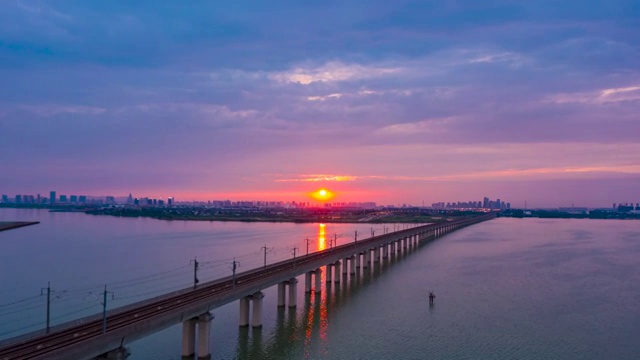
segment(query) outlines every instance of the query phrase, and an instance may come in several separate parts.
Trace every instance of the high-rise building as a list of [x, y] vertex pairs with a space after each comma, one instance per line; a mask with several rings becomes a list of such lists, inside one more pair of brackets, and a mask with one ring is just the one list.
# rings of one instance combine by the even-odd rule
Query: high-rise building
[[16, 195], [15, 198], [15, 203], [22, 203], [22, 195]]
[[59, 197], [59, 201], [62, 203], [66, 203], [67, 201], [67, 196], [65, 195], [60, 195]]
[[79, 198], [79, 202], [82, 203], [86, 203], [87, 201], [87, 199], [85, 195], [80, 195]]
[[50, 203], [53, 204], [55, 203], [57, 199], [56, 198], [56, 191], [51, 191], [50, 194]]
[[484, 196], [483, 203], [483, 208], [489, 208], [490, 206], [489, 202], [489, 198], [485, 197]]
[[78, 200], [77, 195], [70, 195], [70, 202], [73, 203], [77, 203]]
[[173, 206], [174, 202], [174, 201], [173, 197], [169, 197], [167, 201], [167, 205], [169, 206]]
[[7, 203], [9, 202], [8, 195], [4, 194], [2, 196], [2, 201], [3, 203]]

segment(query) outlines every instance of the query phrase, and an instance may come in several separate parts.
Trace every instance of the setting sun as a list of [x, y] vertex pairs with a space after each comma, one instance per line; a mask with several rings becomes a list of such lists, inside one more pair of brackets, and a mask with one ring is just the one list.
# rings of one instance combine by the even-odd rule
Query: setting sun
[[334, 193], [326, 189], [322, 188], [317, 190], [316, 191], [309, 194], [310, 197], [318, 201], [326, 201], [330, 200], [335, 197]]

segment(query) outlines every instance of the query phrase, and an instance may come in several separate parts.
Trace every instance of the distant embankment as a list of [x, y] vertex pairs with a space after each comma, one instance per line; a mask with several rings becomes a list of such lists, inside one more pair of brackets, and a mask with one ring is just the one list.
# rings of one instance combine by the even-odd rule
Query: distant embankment
[[10, 230], [13, 229], [37, 224], [41, 223], [38, 221], [34, 221], [36, 222], [0, 222], [0, 231]]

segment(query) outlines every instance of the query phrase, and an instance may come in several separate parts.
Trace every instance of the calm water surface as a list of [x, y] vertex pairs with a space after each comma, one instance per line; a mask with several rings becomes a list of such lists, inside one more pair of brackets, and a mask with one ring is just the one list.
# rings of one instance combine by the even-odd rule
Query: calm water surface
[[[500, 218], [457, 231], [336, 286], [328, 286], [318, 295], [304, 293], [304, 286], [299, 286], [297, 310], [277, 310], [275, 288], [265, 290], [263, 329], [238, 329], [238, 306], [236, 302], [215, 310], [212, 326], [212, 353], [216, 359], [640, 359], [640, 222], [626, 221], [511, 219]], [[353, 232], [370, 235], [370, 225], [235, 223], [166, 221], [107, 217], [72, 213], [50, 213], [39, 210], [0, 209], [0, 220], [41, 220], [39, 225], [0, 233], [0, 340], [44, 326], [44, 298], [38, 295], [50, 280], [55, 291], [51, 314], [55, 323], [99, 312], [102, 306], [98, 299], [105, 283], [115, 296], [107, 305], [115, 307], [192, 284], [193, 271], [188, 261], [196, 255], [201, 263], [200, 278], [204, 281], [231, 274], [230, 263], [235, 256], [244, 271], [263, 264], [262, 245], [272, 249], [267, 255], [267, 263], [291, 257], [293, 246], [305, 253], [307, 237], [311, 239], [310, 251], [322, 250], [337, 233], [339, 244], [353, 240]], [[130, 345], [131, 359], [180, 359], [181, 328], [176, 325]], [[428, 305], [426, 296], [431, 289], [437, 294], [435, 306]]]

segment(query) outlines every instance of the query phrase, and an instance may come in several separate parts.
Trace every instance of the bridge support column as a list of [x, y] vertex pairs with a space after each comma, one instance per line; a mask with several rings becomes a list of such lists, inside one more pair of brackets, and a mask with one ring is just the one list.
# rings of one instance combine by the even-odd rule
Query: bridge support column
[[314, 273], [315, 278], [315, 282], [314, 293], [320, 293], [321, 291], [321, 269], [319, 268], [317, 268]]
[[[357, 274], [356, 273], [356, 259], [359, 258], [359, 254], [358, 256], [354, 255], [353, 254], [350, 260], [351, 260], [350, 274], [353, 275]], [[359, 267], [359, 263], [357, 266]]]
[[196, 324], [197, 318], [193, 318], [183, 321], [182, 346], [182, 359], [188, 359], [192, 358], [195, 354], [195, 340]]
[[[349, 266], [349, 262], [350, 258], [349, 257], [345, 257], [343, 262], [342, 275], [345, 276], [348, 274]], [[353, 267], [353, 262], [351, 265], [352, 269]]]
[[374, 249], [374, 257], [373, 261], [374, 263], [378, 263], [380, 260], [380, 246], [376, 246]]
[[407, 248], [408, 238], [407, 239], [406, 237], [402, 239], [403, 249], [404, 252]]
[[281, 307], [285, 306], [285, 295], [286, 287], [285, 289], [286, 283], [282, 282], [277, 284], [277, 307]]
[[262, 327], [262, 323], [261, 319], [262, 315], [262, 301], [265, 295], [259, 291], [251, 296], [253, 304], [252, 325], [255, 328]]
[[354, 255], [355, 257], [355, 267], [359, 270], [361, 267], [361, 254], [359, 253]]
[[362, 267], [364, 268], [368, 268], [370, 260], [370, 249], [366, 249], [363, 256], [363, 261]]
[[210, 327], [213, 316], [208, 312], [203, 314], [198, 317], [198, 360], [207, 360], [211, 359], [210, 340]]
[[295, 278], [293, 278], [289, 280], [289, 307], [294, 309], [297, 305], [297, 286], [298, 280]]
[[[327, 283], [331, 283], [332, 281], [333, 264], [327, 264], [326, 267], [326, 273], [325, 280]], [[339, 279], [339, 264], [337, 269], [336, 267], [336, 278]]]
[[395, 255], [396, 249], [396, 241], [392, 241], [389, 245], [390, 245], [390, 253], [392, 256]]
[[244, 297], [240, 298], [239, 303], [240, 307], [239, 324], [240, 327], [244, 327], [249, 325], [249, 316], [250, 306], [249, 302], [250, 300], [250, 296], [246, 296], [248, 297]]
[[310, 293], [311, 291], [311, 278], [312, 272], [309, 272], [305, 273], [305, 291], [306, 293]]
[[384, 244], [382, 248], [382, 255], [383, 259], [387, 259], [388, 257], [388, 252], [389, 244]]
[[[341, 273], [341, 264], [339, 260], [334, 263], [335, 273], [335, 283], [340, 283]], [[346, 258], [345, 260], [345, 268], [346, 266]], [[329, 273], [326, 275], [329, 276]], [[330, 280], [326, 281], [329, 282], [329, 281]]]

